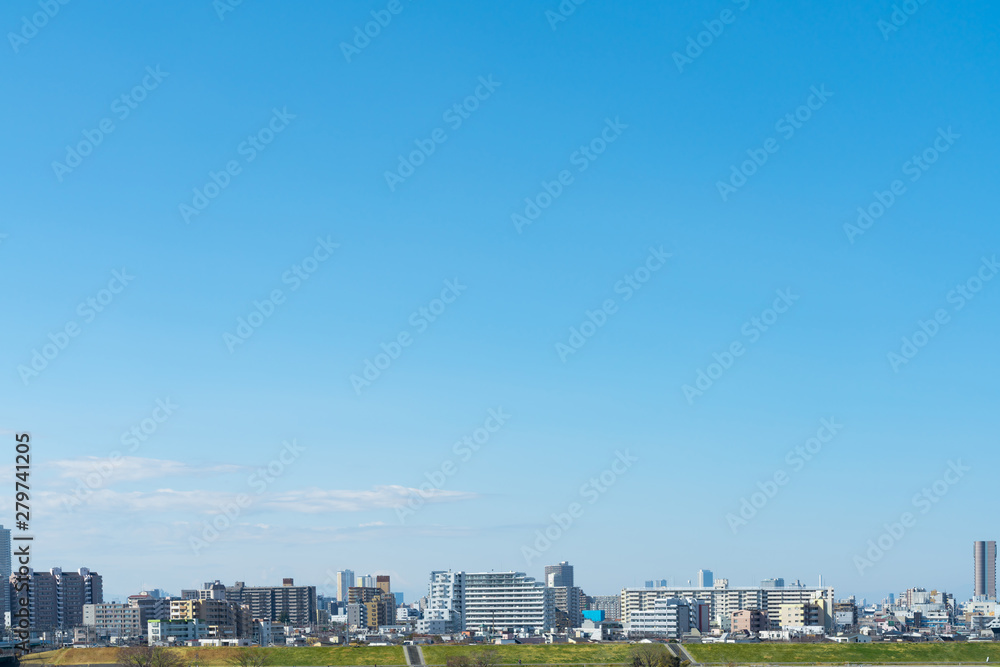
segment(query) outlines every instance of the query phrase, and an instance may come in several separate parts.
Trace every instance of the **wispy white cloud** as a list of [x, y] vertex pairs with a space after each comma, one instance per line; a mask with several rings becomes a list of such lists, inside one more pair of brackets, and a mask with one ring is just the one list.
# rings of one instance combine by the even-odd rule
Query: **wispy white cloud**
[[[259, 496], [244, 491], [251, 499], [250, 505], [241, 509], [242, 513], [271, 511], [306, 515], [337, 512], [356, 512], [391, 509], [403, 506], [413, 498], [421, 498], [428, 503], [456, 502], [476, 498], [476, 493], [438, 490], [421, 492], [416, 489], [397, 485], [386, 485], [367, 490], [346, 490], [309, 488]], [[183, 491], [167, 488], [144, 491], [119, 491], [108, 488], [99, 488], [82, 497], [74, 494], [45, 491], [37, 493], [35, 500], [40, 509], [53, 511], [86, 508], [87, 512], [142, 513], [189, 513], [208, 515], [221, 513], [226, 505], [231, 505], [241, 492], [203, 489]]]
[[90, 456], [81, 458], [56, 460], [45, 463], [45, 467], [56, 472], [58, 477], [64, 479], [86, 479], [90, 477], [102, 481], [92, 486], [107, 486], [113, 483], [138, 481], [171, 476], [197, 476], [232, 473], [247, 469], [241, 466], [224, 464], [220, 465], [198, 466], [178, 461], [137, 457], [102, 458]]

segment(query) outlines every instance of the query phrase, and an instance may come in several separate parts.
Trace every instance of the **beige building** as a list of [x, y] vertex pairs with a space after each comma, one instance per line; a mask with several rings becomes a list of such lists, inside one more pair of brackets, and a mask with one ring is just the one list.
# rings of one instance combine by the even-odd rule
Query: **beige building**
[[769, 626], [767, 616], [758, 609], [744, 609], [733, 612], [731, 616], [731, 632], [746, 632], [754, 634], [764, 631], [769, 630]]

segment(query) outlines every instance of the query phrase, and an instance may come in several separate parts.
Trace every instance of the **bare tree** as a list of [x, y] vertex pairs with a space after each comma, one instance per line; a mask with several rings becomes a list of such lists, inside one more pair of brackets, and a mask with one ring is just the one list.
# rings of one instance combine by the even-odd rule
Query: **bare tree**
[[236, 651], [227, 662], [233, 667], [264, 667], [270, 662], [270, 651], [262, 647], [242, 647]]
[[120, 667], [182, 667], [183, 662], [177, 655], [165, 647], [135, 646], [119, 648], [116, 654], [116, 664]]
[[679, 658], [669, 651], [665, 645], [656, 643], [640, 643], [632, 646], [630, 652], [631, 660], [633, 667], [679, 667]]

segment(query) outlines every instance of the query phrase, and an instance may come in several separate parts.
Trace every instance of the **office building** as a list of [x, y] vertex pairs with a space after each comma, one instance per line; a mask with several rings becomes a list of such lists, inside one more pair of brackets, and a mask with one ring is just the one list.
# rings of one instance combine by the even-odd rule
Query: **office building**
[[713, 588], [713, 574], [711, 570], [698, 570], [697, 585], [701, 588]]
[[545, 567], [545, 585], [551, 587], [574, 587], [574, 573], [573, 566], [564, 561], [556, 565], [550, 565]]
[[355, 585], [355, 576], [353, 571], [349, 570], [337, 571], [335, 576], [337, 589], [337, 599], [339, 603], [347, 603], [349, 588]]
[[242, 582], [236, 582], [234, 586], [225, 588], [225, 600], [250, 607], [251, 618], [286, 623], [296, 627], [305, 627], [315, 624], [317, 620], [317, 595], [315, 586], [295, 586], [292, 579], [286, 578], [281, 586], [248, 587]]
[[996, 600], [996, 541], [975, 541], [974, 546], [974, 598]]

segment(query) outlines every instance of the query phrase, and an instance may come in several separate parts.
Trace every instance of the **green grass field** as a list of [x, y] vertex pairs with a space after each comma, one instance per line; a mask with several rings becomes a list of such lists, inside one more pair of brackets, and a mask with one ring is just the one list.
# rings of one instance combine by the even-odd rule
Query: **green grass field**
[[[623, 663], [628, 660], [629, 648], [628, 644], [568, 644], [546, 645], [514, 645], [509, 644], [488, 647], [497, 652], [501, 664], [516, 665], [520, 659], [523, 664], [606, 664]], [[478, 645], [470, 646], [458, 646], [433, 645], [422, 647], [424, 658], [429, 665], [445, 665], [449, 657], [470, 653], [487, 647]]]
[[685, 647], [698, 662], [711, 663], [736, 663], [741, 665], [766, 663], [829, 664], [859, 663], [878, 664], [898, 664], [985, 663], [988, 657], [992, 662], [1000, 659], [1000, 644], [973, 642], [914, 644], [902, 643], [846, 644], [823, 643], [819, 644], [788, 644], [774, 643], [746, 644], [686, 644]]
[[[712, 664], [758, 665], [763, 664], [825, 664], [830, 665], [863, 664], [986, 664], [987, 657], [992, 662], [1000, 661], [1000, 643], [962, 643], [896, 644], [782, 644], [778, 643], [742, 644], [686, 644], [686, 648], [697, 661]], [[560, 644], [556, 645], [510, 645], [494, 646], [503, 665], [516, 665], [520, 659], [522, 665], [619, 665], [628, 661], [629, 644]], [[283, 647], [272, 649], [271, 664], [277, 666], [323, 667], [372, 666], [393, 667], [407, 664], [401, 646], [387, 647]], [[22, 661], [29, 667], [110, 664], [115, 663], [115, 648], [87, 648], [83, 649], [64, 649], [28, 655]], [[227, 667], [236, 650], [231, 648], [173, 648], [186, 665], [197, 664], [206, 667]], [[481, 650], [484, 646], [433, 645], [421, 647], [428, 665], [445, 665], [448, 658]]]
[[[405, 665], [406, 661], [401, 646], [384, 647], [283, 647], [272, 649], [271, 664], [279, 666], [300, 666], [305, 667], [344, 666]], [[116, 648], [72, 648], [33, 654], [23, 657], [22, 662], [33, 667], [45, 665], [70, 665], [113, 664], [116, 660]], [[226, 647], [207, 647], [201, 648], [177, 647], [169, 649], [181, 657], [185, 665], [199, 664], [208, 667], [228, 666], [231, 658], [238, 649]]]

